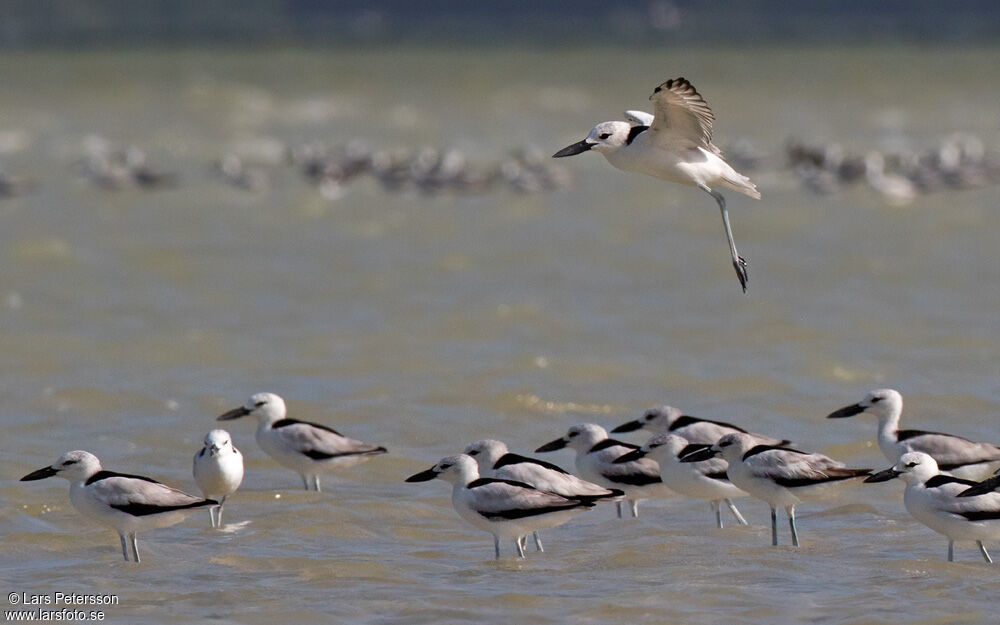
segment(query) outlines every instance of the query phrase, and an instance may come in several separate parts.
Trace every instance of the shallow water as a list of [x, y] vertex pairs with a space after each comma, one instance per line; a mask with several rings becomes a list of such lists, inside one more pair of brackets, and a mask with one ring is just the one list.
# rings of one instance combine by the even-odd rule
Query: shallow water
[[[0, 56], [0, 130], [21, 130], [29, 145], [0, 158], [7, 170], [36, 176], [37, 192], [0, 203], [0, 365], [4, 391], [0, 570], [9, 592], [107, 592], [120, 598], [107, 612], [109, 622], [515, 622], [754, 623], [976, 623], [994, 620], [996, 574], [965, 544], [955, 565], [944, 563], [946, 542], [905, 515], [898, 484], [859, 487], [826, 504], [800, 506], [801, 549], [769, 547], [766, 506], [744, 499], [749, 528], [713, 529], [707, 504], [677, 499], [644, 503], [639, 521], [618, 522], [610, 505], [544, 534], [548, 553], [493, 562], [490, 537], [463, 526], [451, 508], [445, 483], [404, 484], [401, 479], [481, 437], [504, 438], [515, 451], [528, 451], [580, 421], [616, 425], [657, 402], [780, 435], [857, 465], [883, 467], [871, 420], [825, 421], [822, 416], [881, 385], [904, 392], [908, 425], [1000, 441], [1000, 276], [995, 229], [997, 188], [922, 196], [906, 209], [892, 208], [863, 188], [817, 198], [784, 173], [754, 173], [765, 199], [730, 198], [737, 242], [751, 262], [750, 296], [740, 296], [713, 203], [699, 192], [613, 171], [595, 155], [566, 160], [576, 179], [564, 193], [527, 195], [504, 191], [469, 198], [391, 194], [363, 181], [329, 203], [288, 168], [276, 168], [271, 191], [253, 196], [212, 180], [208, 165], [228, 148], [254, 138], [458, 147], [485, 161], [532, 143], [549, 153], [580, 138], [593, 123], [643, 105], [656, 82], [681, 72], [695, 83], [716, 111], [721, 145], [743, 137], [779, 156], [787, 137], [840, 143], [857, 152], [906, 140], [925, 148], [950, 131], [975, 131], [992, 149], [1000, 145], [996, 49], [760, 49], [631, 51], [589, 50], [510, 51], [38, 53]], [[189, 463], [216, 416], [260, 389], [281, 393], [297, 418], [322, 421], [364, 440], [389, 446], [392, 454], [326, 479], [324, 494], [301, 492], [298, 476], [275, 465], [255, 446], [251, 422], [228, 426], [247, 459], [245, 486], [227, 504], [225, 531], [209, 530], [207, 513], [140, 538], [141, 567], [123, 564], [113, 532], [81, 523], [60, 479], [21, 485], [16, 478], [77, 447], [95, 452], [111, 469], [147, 474], [194, 492]], [[105, 192], [75, 178], [70, 167], [81, 139], [92, 132], [146, 148], [153, 164], [182, 176], [177, 190]], [[571, 466], [570, 451], [550, 458]]]

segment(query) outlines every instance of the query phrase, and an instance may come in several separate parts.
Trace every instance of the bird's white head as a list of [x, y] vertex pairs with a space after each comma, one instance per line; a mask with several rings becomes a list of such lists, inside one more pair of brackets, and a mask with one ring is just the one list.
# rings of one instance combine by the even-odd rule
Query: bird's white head
[[204, 439], [204, 447], [211, 456], [215, 456], [222, 452], [232, 452], [233, 448], [230, 434], [226, 430], [220, 429], [214, 429], [207, 433]]
[[688, 440], [681, 436], [667, 433], [669, 434], [657, 434], [650, 438], [640, 449], [648, 456], [661, 463], [674, 458], [689, 444]]
[[580, 424], [570, 427], [565, 435], [537, 448], [535, 452], [549, 452], [568, 447], [577, 451], [587, 451], [597, 443], [608, 438], [607, 431], [601, 426], [594, 424]]
[[465, 454], [460, 454], [443, 458], [431, 468], [406, 478], [405, 482], [420, 482], [441, 479], [455, 485], [463, 486], [479, 478], [479, 470], [475, 459]]
[[509, 452], [506, 444], [501, 441], [492, 439], [483, 439], [470, 444], [464, 451], [465, 454], [474, 458], [483, 472], [491, 470], [495, 463], [504, 455]]
[[666, 405], [649, 408], [640, 418], [623, 424], [613, 429], [611, 433], [616, 433], [629, 432], [641, 429], [656, 433], [667, 433], [671, 424], [682, 415], [682, 411], [677, 408]]
[[739, 432], [727, 434], [720, 438], [710, 449], [731, 463], [739, 461], [746, 452], [758, 445], [758, 441], [751, 435]]
[[71, 482], [81, 482], [102, 470], [101, 464], [98, 458], [89, 452], [77, 450], [68, 452], [60, 457], [54, 464], [37, 470], [22, 477], [20, 481], [31, 481], [43, 479], [54, 476], [59, 476]]
[[578, 154], [591, 150], [607, 155], [615, 152], [629, 144], [632, 127], [629, 123], [622, 121], [606, 121], [595, 126], [590, 132], [585, 139], [564, 148], [553, 155], [554, 159]]
[[901, 455], [896, 463], [891, 467], [870, 476], [864, 481], [869, 482], [881, 482], [890, 480], [899, 476], [908, 484], [922, 484], [939, 473], [939, 466], [934, 458], [924, 452], [908, 452]]
[[903, 404], [902, 396], [898, 391], [891, 389], [878, 389], [870, 391], [860, 402], [839, 409], [828, 415], [828, 418], [845, 418], [865, 413], [873, 415], [881, 420], [888, 419], [898, 419], [901, 413]]
[[250, 415], [257, 417], [258, 421], [264, 423], [270, 423], [285, 418], [287, 411], [284, 399], [273, 393], [263, 392], [252, 395], [245, 405], [229, 411], [221, 415], [216, 419], [222, 421], [236, 419]]

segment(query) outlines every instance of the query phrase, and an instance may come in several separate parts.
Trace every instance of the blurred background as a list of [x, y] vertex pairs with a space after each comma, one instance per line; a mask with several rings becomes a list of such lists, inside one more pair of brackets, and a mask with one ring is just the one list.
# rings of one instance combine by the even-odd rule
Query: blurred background
[[[494, 564], [488, 538], [459, 523], [442, 484], [404, 485], [401, 479], [479, 438], [500, 438], [523, 454], [583, 421], [615, 426], [657, 403], [782, 437], [858, 466], [883, 467], [872, 420], [825, 421], [823, 415], [885, 385], [905, 394], [904, 424], [1000, 443], [1000, 267], [996, 231], [1000, 174], [1000, 5], [994, 2], [312, 2], [77, 1], [8, 1], [0, 5], [0, 443], [0, 574], [16, 592], [117, 592], [109, 622], [312, 622], [391, 623], [629, 621], [639, 623], [979, 623], [992, 619], [997, 574], [960, 548], [958, 565], [944, 563], [945, 542], [905, 514], [896, 484], [867, 486], [798, 510], [802, 549], [769, 548], [766, 505], [740, 504], [752, 527], [716, 531], [703, 504], [677, 499], [647, 502], [639, 521], [620, 523], [609, 506], [547, 533], [548, 553]], [[325, 423], [391, 452], [324, 482], [324, 494], [299, 492], [297, 478], [258, 450], [251, 423], [228, 424], [248, 464], [243, 488], [226, 503], [227, 527], [214, 532], [204, 517], [145, 536], [142, 568], [122, 565], [112, 531], [82, 522], [68, 502], [65, 482], [16, 482], [69, 449], [87, 448], [113, 470], [144, 474], [196, 493], [189, 464], [215, 416], [265, 389], [285, 396], [293, 417]], [[614, 170], [596, 153], [553, 161], [551, 154], [628, 109], [646, 109], [654, 86], [677, 75], [689, 78], [716, 113], [715, 140], [732, 164], [759, 185], [761, 201], [728, 193], [736, 242], [750, 262], [750, 293], [739, 292], [714, 201], [696, 190]], [[562, 451], [550, 459], [570, 468], [573, 455]]]

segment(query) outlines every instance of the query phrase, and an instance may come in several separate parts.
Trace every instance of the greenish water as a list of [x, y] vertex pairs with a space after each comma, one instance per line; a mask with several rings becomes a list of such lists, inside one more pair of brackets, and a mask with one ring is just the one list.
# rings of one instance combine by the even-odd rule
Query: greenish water
[[[705, 504], [677, 499], [645, 503], [639, 521], [620, 523], [609, 506], [547, 533], [549, 553], [493, 563], [489, 537], [461, 524], [441, 483], [403, 485], [402, 478], [482, 437], [497, 437], [524, 453], [584, 420], [613, 426], [657, 402], [788, 438], [855, 464], [882, 467], [871, 421], [827, 422], [822, 416], [879, 385], [903, 391], [908, 425], [1000, 442], [1000, 301], [996, 188], [922, 196], [906, 209], [888, 207], [864, 188], [817, 198], [774, 169], [753, 173], [764, 199], [730, 198], [737, 243], [752, 264], [750, 297], [740, 296], [713, 203], [700, 192], [614, 171], [595, 154], [568, 160], [575, 184], [564, 193], [521, 195], [507, 190], [474, 197], [392, 194], [360, 181], [335, 203], [325, 200], [290, 168], [276, 166], [270, 191], [251, 195], [213, 180], [208, 166], [226, 150], [262, 137], [286, 141], [455, 146], [486, 161], [531, 144], [549, 153], [580, 138], [594, 123], [646, 105], [650, 88], [672, 75], [688, 76], [714, 108], [720, 145], [744, 138], [780, 157], [788, 137], [838, 143], [859, 152], [904, 138], [919, 148], [953, 131], [976, 132], [991, 149], [1000, 144], [997, 49], [803, 49], [482, 51], [49, 53], [0, 55], [0, 129], [28, 137], [25, 149], [0, 155], [3, 168], [38, 178], [37, 192], [0, 203], [0, 374], [3, 382], [0, 535], [0, 570], [8, 592], [109, 592], [121, 601], [107, 610], [109, 622], [307, 622], [394, 623], [509, 622], [762, 623], [986, 623], [994, 617], [997, 574], [963, 547], [956, 565], [944, 563], [945, 542], [904, 513], [898, 485], [860, 487], [827, 504], [805, 504], [799, 512], [802, 549], [768, 547], [767, 508], [749, 500], [741, 506], [752, 527], [715, 531]], [[206, 515], [142, 537], [143, 565], [122, 564], [113, 532], [82, 523], [69, 503], [64, 481], [18, 484], [17, 478], [76, 447], [93, 451], [110, 469], [145, 474], [194, 492], [189, 463], [215, 416], [260, 389], [281, 393], [297, 418], [322, 421], [360, 439], [389, 446], [391, 454], [327, 480], [324, 494], [299, 492], [298, 477], [272, 463], [256, 446], [248, 422], [228, 427], [248, 460], [244, 486], [227, 505], [227, 531], [211, 531]], [[76, 178], [71, 168], [84, 136], [94, 133], [146, 148], [153, 164], [180, 174], [178, 189], [106, 192]]]

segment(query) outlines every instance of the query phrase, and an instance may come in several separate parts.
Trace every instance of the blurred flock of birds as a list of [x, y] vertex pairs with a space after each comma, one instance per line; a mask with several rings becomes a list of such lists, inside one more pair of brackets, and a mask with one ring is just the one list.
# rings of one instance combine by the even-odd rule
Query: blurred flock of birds
[[[383, 191], [395, 193], [474, 195], [509, 189], [522, 193], [544, 193], [568, 188], [573, 182], [568, 170], [552, 160], [547, 153], [533, 146], [515, 150], [502, 160], [490, 162], [475, 158], [458, 149], [426, 146], [374, 149], [358, 139], [335, 147], [316, 142], [289, 144], [267, 139], [268, 149], [226, 153], [206, 168], [214, 180], [249, 193], [266, 193], [274, 176], [283, 168], [292, 168], [324, 198], [333, 201], [343, 197], [349, 185], [366, 178], [375, 180]], [[736, 141], [724, 150], [728, 161], [742, 172], [788, 172], [807, 190], [824, 196], [864, 185], [892, 206], [905, 206], [921, 195], [953, 190], [972, 189], [1000, 184], [1000, 152], [988, 149], [982, 139], [969, 133], [955, 133], [943, 137], [927, 150], [870, 150], [864, 153], [850, 152], [838, 143], [812, 144], [793, 140], [772, 154], [745, 140]], [[134, 145], [118, 145], [106, 138], [90, 134], [82, 140], [76, 157], [67, 164], [67, 171], [103, 190], [113, 191], [132, 188], [150, 191], [177, 187], [187, 182], [167, 166], [151, 165], [144, 150]], [[8, 173], [0, 162], [0, 200], [30, 194], [46, 181], [26, 172]]]

